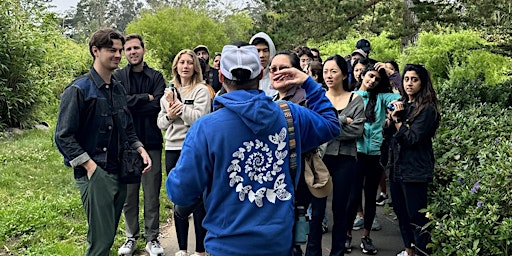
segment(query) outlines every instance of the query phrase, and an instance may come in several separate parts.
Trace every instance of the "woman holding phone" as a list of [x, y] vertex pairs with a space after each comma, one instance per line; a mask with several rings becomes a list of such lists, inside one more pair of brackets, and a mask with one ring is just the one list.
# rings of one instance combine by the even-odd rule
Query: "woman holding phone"
[[[211, 99], [209, 90], [203, 81], [203, 76], [197, 55], [191, 50], [186, 49], [179, 52], [174, 59], [172, 66], [173, 79], [171, 88], [167, 88], [164, 95], [160, 101], [161, 110], [159, 113], [157, 123], [159, 128], [166, 131], [164, 136], [165, 144], [165, 161], [167, 175], [174, 168], [181, 153], [182, 146], [187, 132], [192, 123], [204, 115], [210, 112], [211, 108]], [[187, 250], [188, 231], [189, 227], [188, 216], [193, 213], [195, 231], [196, 235], [196, 255], [205, 255], [204, 242], [206, 231], [202, 226], [202, 222], [206, 213], [201, 199], [197, 204], [191, 207], [181, 207], [175, 204], [174, 213], [174, 217], [178, 242], [180, 251], [176, 252], [176, 256], [188, 255]]]
[[422, 65], [408, 64], [404, 67], [403, 80], [403, 86], [399, 88], [401, 96], [400, 100], [392, 102], [392, 110], [388, 111], [387, 119], [384, 129], [384, 136], [389, 142], [388, 160], [386, 168], [389, 172], [393, 208], [398, 218], [400, 231], [406, 249], [396, 256], [430, 255], [430, 251], [426, 246], [430, 240], [428, 229], [423, 228], [428, 221], [424, 214], [419, 211], [427, 207], [427, 195], [428, 183], [433, 181], [434, 159], [432, 140], [440, 122], [440, 117], [437, 98], [428, 72]]

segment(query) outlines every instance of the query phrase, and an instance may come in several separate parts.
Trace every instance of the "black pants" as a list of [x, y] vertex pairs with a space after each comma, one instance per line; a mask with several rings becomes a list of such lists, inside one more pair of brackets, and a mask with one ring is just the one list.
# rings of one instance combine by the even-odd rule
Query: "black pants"
[[[344, 155], [325, 155], [323, 160], [331, 175], [333, 184], [332, 205], [333, 217], [332, 240], [330, 255], [344, 255], [344, 246], [346, 235], [348, 217], [347, 212], [347, 208], [352, 186], [355, 180], [355, 157]], [[327, 197], [323, 198], [312, 197], [311, 203], [312, 207], [310, 230], [306, 252], [306, 256], [322, 256], [322, 223], [325, 213]]]
[[[205, 228], [203, 228], [202, 223], [205, 217], [206, 213], [204, 205], [202, 200], [191, 206], [183, 207], [175, 205], [174, 214], [174, 218], [177, 238], [180, 250], [187, 250], [188, 242], [188, 235], [189, 225], [188, 216], [193, 213], [194, 224], [196, 241], [196, 252], [205, 252], [204, 244], [204, 240], [207, 232]], [[174, 168], [181, 153], [181, 150], [166, 150], [165, 154], [166, 167], [166, 171], [168, 175], [173, 167]]]
[[427, 251], [426, 245], [430, 242], [430, 235], [428, 230], [422, 230], [422, 228], [428, 221], [424, 213], [418, 211], [427, 207], [427, 193], [428, 183], [395, 182], [390, 182], [390, 190], [393, 200], [392, 199], [393, 209], [397, 216], [399, 222], [399, 226], [404, 245], [407, 248], [412, 248], [412, 243], [414, 243], [416, 250], [416, 255], [427, 255], [431, 253], [429, 248]]
[[356, 177], [354, 185], [352, 187], [352, 191], [350, 195], [350, 200], [348, 208], [349, 214], [349, 218], [353, 221], [348, 223], [347, 230], [352, 230], [352, 223], [356, 216], [357, 208], [361, 201], [362, 196], [362, 192], [364, 189], [364, 229], [371, 231], [371, 227], [376, 213], [376, 196], [383, 169], [380, 163], [380, 155], [367, 155], [359, 152], [356, 163]]

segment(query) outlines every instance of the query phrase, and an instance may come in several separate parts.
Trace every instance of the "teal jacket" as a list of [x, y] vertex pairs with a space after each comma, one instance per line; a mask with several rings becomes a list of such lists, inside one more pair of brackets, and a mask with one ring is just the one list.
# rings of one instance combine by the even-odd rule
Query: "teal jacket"
[[[363, 153], [369, 155], [380, 155], [381, 153], [380, 149], [383, 139], [383, 126], [385, 122], [386, 116], [386, 110], [387, 106], [391, 101], [399, 99], [401, 95], [394, 93], [379, 93], [377, 96], [377, 102], [375, 107], [376, 119], [374, 123], [365, 122], [364, 127], [363, 136], [357, 140], [357, 153]], [[365, 110], [369, 100], [369, 93], [366, 91], [362, 91], [360, 90], [355, 92], [363, 98]]]

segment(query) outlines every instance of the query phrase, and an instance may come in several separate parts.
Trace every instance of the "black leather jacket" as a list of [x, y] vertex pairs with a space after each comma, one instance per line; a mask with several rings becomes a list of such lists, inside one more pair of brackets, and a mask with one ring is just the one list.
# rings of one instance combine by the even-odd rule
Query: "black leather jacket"
[[406, 107], [401, 128], [397, 131], [394, 124], [389, 127], [383, 127], [384, 139], [389, 142], [388, 153], [388, 159], [386, 169], [389, 173], [390, 179], [396, 182], [432, 182], [434, 167], [435, 162], [432, 145], [432, 140], [439, 125], [440, 117], [433, 105], [428, 105], [411, 121], [410, 116], [416, 106], [414, 102]]
[[[157, 119], [160, 108], [160, 100], [164, 93], [166, 84], [162, 74], [158, 71], [151, 68], [144, 62], [142, 85], [135, 85], [131, 84], [130, 76], [132, 65], [129, 65], [115, 72], [114, 75], [115, 79], [121, 82], [125, 89], [127, 96], [127, 104], [132, 116], [136, 133], [141, 142], [145, 145], [145, 150], [162, 149], [163, 140], [161, 131], [157, 125]], [[150, 102], [148, 96], [150, 93], [155, 98]]]
[[[55, 134], [55, 142], [64, 159], [65, 164], [74, 168], [76, 178], [86, 175], [86, 170], [80, 165], [92, 158], [102, 169], [109, 171], [106, 161], [118, 160], [119, 153], [122, 148], [120, 144], [119, 130], [114, 124], [114, 113], [119, 117], [120, 127], [126, 133], [128, 142], [134, 149], [144, 145], [136, 137], [131, 116], [127, 106], [125, 91], [120, 83], [112, 79], [109, 84], [105, 83], [93, 67], [89, 72], [75, 80], [67, 86], [62, 94]], [[107, 163], [111, 166], [117, 166], [117, 163]], [[111, 143], [118, 141], [117, 145]]]

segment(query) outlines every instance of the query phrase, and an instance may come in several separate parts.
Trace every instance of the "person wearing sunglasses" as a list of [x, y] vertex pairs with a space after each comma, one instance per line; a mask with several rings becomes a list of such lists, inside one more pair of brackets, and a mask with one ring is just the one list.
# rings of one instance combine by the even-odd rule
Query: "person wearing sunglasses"
[[296, 84], [290, 85], [285, 82], [291, 78], [281, 75], [276, 75], [276, 72], [284, 69], [295, 68], [299, 70], [302, 70], [298, 56], [294, 52], [288, 50], [280, 51], [272, 58], [269, 68], [270, 78], [272, 87], [278, 92], [273, 96], [273, 101], [282, 100], [291, 101], [300, 105], [305, 105], [305, 93], [304, 89], [302, 89], [300, 84]]

